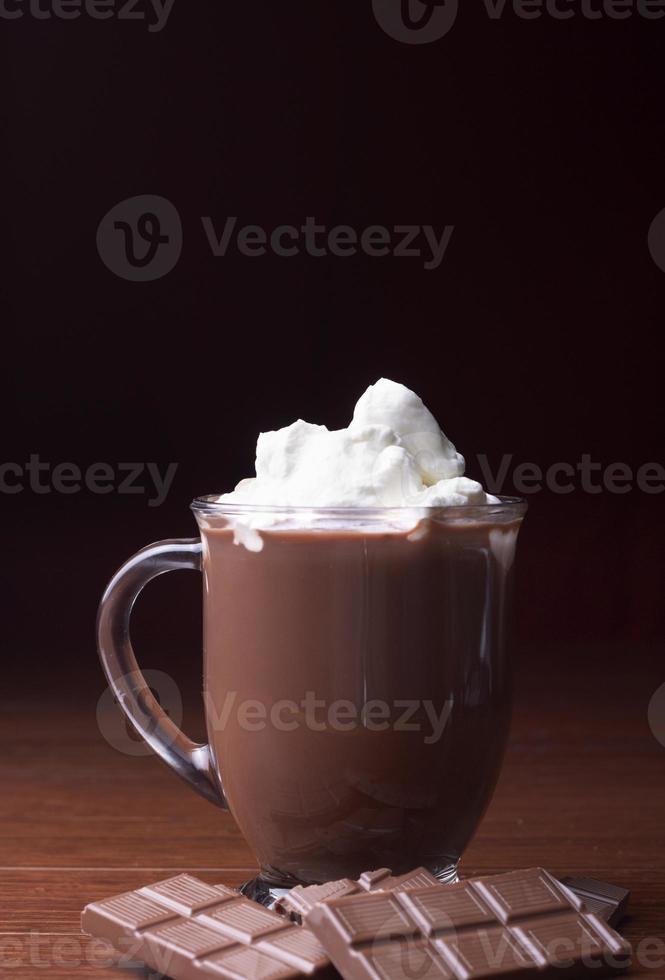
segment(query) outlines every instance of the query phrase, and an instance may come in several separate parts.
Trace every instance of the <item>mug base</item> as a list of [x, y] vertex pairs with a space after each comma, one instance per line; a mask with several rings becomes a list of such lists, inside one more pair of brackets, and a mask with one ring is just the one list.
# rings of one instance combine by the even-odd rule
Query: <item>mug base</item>
[[[288, 894], [292, 887], [278, 886], [259, 874], [254, 878], [247, 881], [241, 886], [240, 891], [244, 896], [270, 909], [274, 908], [284, 896]], [[458, 862], [431, 871], [441, 884], [452, 884], [459, 881], [458, 868]]]
[[244, 883], [240, 888], [241, 894], [253, 901], [257, 902], [267, 908], [272, 909], [278, 904], [280, 899], [287, 895], [291, 889], [288, 887], [278, 887], [270, 883], [258, 875], [258, 876]]

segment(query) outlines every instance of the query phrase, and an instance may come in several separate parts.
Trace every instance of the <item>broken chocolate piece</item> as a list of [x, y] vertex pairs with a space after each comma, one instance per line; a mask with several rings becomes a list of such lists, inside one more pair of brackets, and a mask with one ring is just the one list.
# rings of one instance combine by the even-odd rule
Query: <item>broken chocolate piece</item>
[[304, 886], [295, 886], [276, 903], [275, 909], [294, 918], [302, 918], [319, 902], [365, 891], [396, 891], [439, 884], [438, 879], [426, 869], [421, 867], [402, 875], [394, 876], [389, 869], [381, 869], [363, 872], [358, 880], [342, 879], [318, 885]]

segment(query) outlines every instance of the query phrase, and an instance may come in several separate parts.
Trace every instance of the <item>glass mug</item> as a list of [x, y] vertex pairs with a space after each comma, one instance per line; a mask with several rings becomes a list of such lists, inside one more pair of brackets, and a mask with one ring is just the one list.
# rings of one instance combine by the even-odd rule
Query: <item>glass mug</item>
[[[527, 505], [521, 500], [503, 497], [498, 504], [437, 508], [267, 508], [217, 503], [213, 496], [193, 501], [201, 539], [167, 540], [145, 547], [117, 571], [101, 602], [98, 620], [99, 653], [108, 681], [130, 722], [161, 758], [211, 802], [230, 810], [257, 858], [261, 873], [246, 889], [255, 896], [295, 885], [356, 876], [369, 868], [388, 867], [398, 874], [423, 864], [443, 881], [456, 880], [458, 861], [474, 833], [493, 793], [503, 756], [510, 720], [510, 669], [506, 636], [515, 542]], [[154, 698], [137, 665], [129, 637], [130, 609], [144, 585], [161, 573], [182, 568], [204, 572], [204, 652], [203, 689], [208, 745], [192, 743], [171, 721]]]

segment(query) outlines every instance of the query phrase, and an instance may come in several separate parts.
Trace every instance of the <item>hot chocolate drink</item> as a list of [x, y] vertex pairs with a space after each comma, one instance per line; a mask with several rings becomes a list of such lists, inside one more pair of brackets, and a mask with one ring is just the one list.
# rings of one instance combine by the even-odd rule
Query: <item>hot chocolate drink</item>
[[204, 633], [204, 675], [209, 741], [231, 810], [259, 858], [263, 874], [279, 884], [358, 876], [367, 866], [388, 866], [397, 872], [421, 865], [443, 875], [455, 866], [477, 825], [497, 779], [509, 721], [509, 678], [504, 646], [504, 610], [518, 519], [498, 509], [495, 519], [459, 517], [459, 510], [423, 521], [416, 531], [276, 530], [264, 532], [260, 554], [235, 545], [232, 530], [203, 529], [206, 590]]

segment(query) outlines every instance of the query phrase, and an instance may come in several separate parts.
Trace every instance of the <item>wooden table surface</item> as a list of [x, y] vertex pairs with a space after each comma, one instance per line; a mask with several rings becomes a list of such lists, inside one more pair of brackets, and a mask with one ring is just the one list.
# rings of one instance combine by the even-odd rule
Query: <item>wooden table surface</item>
[[[3, 694], [0, 728], [2, 750], [0, 812], [0, 976], [22, 978], [118, 978], [131, 974], [112, 965], [108, 948], [80, 934], [79, 913], [86, 903], [186, 870], [208, 881], [236, 885], [254, 874], [253, 857], [230, 817], [200, 799], [153, 757], [130, 758], [111, 748], [99, 734], [95, 716], [96, 696], [69, 698], [55, 687], [53, 696], [36, 702]], [[499, 786], [487, 814], [462, 863], [462, 874], [489, 873], [540, 864], [556, 874], [587, 874], [625, 885], [632, 890], [630, 916], [621, 928], [636, 950], [634, 973], [665, 978], [665, 748], [656, 740], [647, 723], [647, 706], [654, 691], [665, 679], [665, 665], [660, 651], [577, 651], [538, 651], [522, 657], [517, 674], [515, 713], [511, 740]]]

